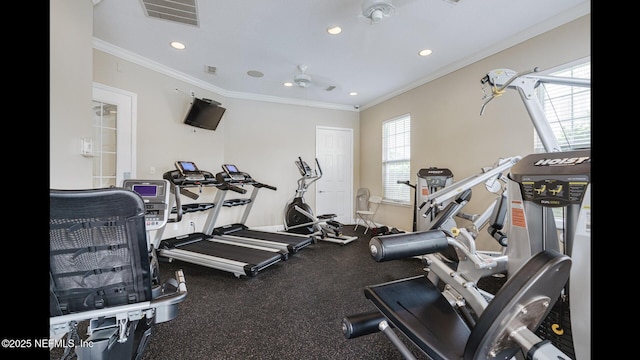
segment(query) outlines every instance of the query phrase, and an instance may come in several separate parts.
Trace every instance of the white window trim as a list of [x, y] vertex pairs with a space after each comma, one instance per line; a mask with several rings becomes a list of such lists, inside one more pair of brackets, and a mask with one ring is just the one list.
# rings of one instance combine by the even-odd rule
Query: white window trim
[[[411, 155], [411, 115], [407, 113], [403, 115], [384, 121], [382, 125], [382, 166], [381, 170], [383, 194], [383, 202], [404, 205], [410, 205], [412, 200], [410, 188], [403, 184], [398, 184], [397, 181], [404, 181], [409, 180], [411, 171], [410, 167]], [[389, 160], [388, 145], [389, 139], [386, 134], [386, 128], [389, 124], [402, 121], [406, 121], [405, 128], [397, 134], [409, 136], [396, 147], [396, 149], [404, 148], [403, 155], [394, 159]], [[387, 171], [387, 166], [391, 163], [397, 163], [407, 168], [404, 171], [388, 176]]]

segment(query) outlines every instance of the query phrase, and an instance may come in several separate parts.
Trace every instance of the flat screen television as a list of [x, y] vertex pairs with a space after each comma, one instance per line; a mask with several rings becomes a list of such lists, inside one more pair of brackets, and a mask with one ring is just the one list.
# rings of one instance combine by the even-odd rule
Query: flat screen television
[[226, 110], [216, 102], [206, 99], [193, 98], [193, 101], [189, 110], [184, 120], [184, 123], [192, 126], [209, 130], [216, 130], [220, 122], [220, 121]]

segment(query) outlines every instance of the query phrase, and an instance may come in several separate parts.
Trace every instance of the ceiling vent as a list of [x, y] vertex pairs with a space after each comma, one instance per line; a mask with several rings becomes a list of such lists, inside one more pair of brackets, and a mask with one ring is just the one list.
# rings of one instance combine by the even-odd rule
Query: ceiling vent
[[148, 17], [166, 20], [189, 25], [199, 26], [197, 11], [196, 0], [141, 0], [145, 12]]
[[205, 72], [211, 74], [216, 75], [217, 69], [215, 66], [205, 65]]

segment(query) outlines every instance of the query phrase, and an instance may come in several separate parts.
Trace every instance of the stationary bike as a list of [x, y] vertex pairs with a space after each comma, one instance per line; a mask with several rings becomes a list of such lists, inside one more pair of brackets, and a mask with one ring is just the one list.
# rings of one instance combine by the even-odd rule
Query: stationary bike
[[308, 235], [309, 234], [317, 234], [321, 240], [338, 243], [343, 245], [348, 243], [357, 239], [357, 236], [346, 236], [342, 234], [342, 224], [335, 220], [336, 214], [326, 214], [314, 216], [313, 211], [304, 199], [304, 195], [310, 185], [319, 180], [322, 176], [322, 170], [317, 159], [316, 160], [317, 171], [313, 169], [304, 161], [299, 156], [295, 163], [301, 175], [297, 182], [298, 186], [296, 190], [295, 195], [285, 207], [283, 216], [285, 231], [293, 233]]

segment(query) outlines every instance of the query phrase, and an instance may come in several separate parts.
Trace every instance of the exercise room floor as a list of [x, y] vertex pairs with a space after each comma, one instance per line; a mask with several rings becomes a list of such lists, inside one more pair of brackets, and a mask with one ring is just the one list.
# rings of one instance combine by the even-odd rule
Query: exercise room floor
[[343, 229], [344, 234], [357, 235], [359, 239], [345, 245], [320, 241], [290, 255], [289, 259], [266, 268], [253, 277], [237, 278], [231, 273], [183, 262], [160, 263], [162, 279], [172, 277], [175, 270], [183, 269], [188, 291], [186, 299], [179, 305], [178, 315], [174, 320], [157, 325], [143, 359], [334, 359], [402, 359], [401, 355], [382, 332], [353, 339], [345, 339], [341, 331], [341, 321], [344, 316], [376, 309], [365, 297], [363, 290], [367, 286], [423, 273], [421, 261], [414, 259], [377, 263], [370, 256], [368, 250], [369, 234], [363, 234], [364, 228], [346, 225]]
[[[370, 234], [363, 234], [364, 228], [348, 225], [342, 230], [345, 235], [357, 235], [359, 239], [345, 245], [320, 241], [290, 255], [289, 259], [264, 269], [254, 277], [237, 278], [231, 273], [179, 261], [159, 263], [162, 280], [173, 276], [176, 270], [183, 269], [188, 291], [187, 298], [178, 306], [178, 315], [173, 321], [157, 324], [142, 360], [175, 359], [297, 359], [404, 359], [383, 333], [376, 333], [353, 339], [345, 339], [341, 331], [341, 319], [348, 315], [375, 310], [374, 306], [365, 298], [363, 290], [367, 286], [425, 273], [422, 264], [417, 258], [378, 263], [371, 258], [368, 249]], [[426, 355], [415, 352], [417, 359], [427, 359]]]

